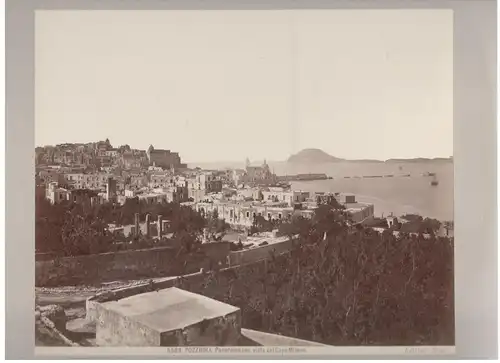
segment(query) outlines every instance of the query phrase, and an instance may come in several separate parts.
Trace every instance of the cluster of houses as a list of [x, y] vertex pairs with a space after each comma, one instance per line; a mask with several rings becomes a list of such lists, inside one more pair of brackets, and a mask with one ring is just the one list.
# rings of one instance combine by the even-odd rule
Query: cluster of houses
[[181, 203], [205, 214], [217, 212], [218, 216], [235, 228], [251, 226], [255, 216], [261, 216], [270, 221], [285, 219], [297, 214], [307, 217], [312, 216], [318, 205], [318, 201], [333, 197], [344, 206], [354, 222], [362, 222], [374, 215], [374, 208], [373, 204], [359, 203], [353, 195], [333, 194], [293, 190], [286, 186], [233, 186], [223, 183], [223, 179], [217, 172], [199, 171], [191, 175], [167, 175], [151, 174], [144, 186], [130, 185], [120, 188], [114, 178], [107, 174], [94, 177], [83, 181], [77, 177], [78, 183], [97, 183], [99, 190], [91, 187], [83, 188], [74, 188], [62, 187], [56, 182], [49, 183], [46, 192], [46, 196], [53, 204], [66, 200], [77, 203], [89, 198], [92, 203], [103, 203], [110, 202], [124, 204], [128, 198], [136, 198], [149, 204], [169, 202]]
[[90, 169], [97, 170], [101, 168], [112, 168], [117, 166], [127, 169], [139, 169], [146, 168], [153, 165], [166, 169], [174, 168], [179, 169], [185, 168], [187, 166], [181, 163], [181, 159], [178, 153], [169, 150], [155, 149], [152, 145], [146, 150], [131, 149], [129, 145], [123, 145], [117, 148], [113, 147], [109, 140], [102, 141], [87, 143], [69, 143], [35, 148], [35, 159], [36, 165], [55, 165], [78, 166], [85, 169]]
[[256, 188], [234, 189], [231, 194], [217, 193], [209, 195], [203, 200], [196, 202], [187, 202], [183, 204], [191, 207], [203, 215], [214, 214], [223, 219], [234, 229], [248, 228], [252, 225], [255, 217], [260, 216], [269, 221], [275, 221], [286, 220], [297, 214], [308, 219], [312, 216], [320, 201], [324, 201], [330, 197], [334, 197], [345, 209], [355, 223], [360, 223], [374, 216], [374, 204], [358, 203], [354, 195], [336, 193], [334, 194], [293, 190], [285, 187], [254, 187]]
[[[326, 194], [291, 190], [288, 183], [281, 183], [265, 161], [262, 165], [253, 166], [247, 158], [244, 169], [211, 170], [191, 169], [182, 163], [178, 153], [167, 150], [155, 149], [152, 145], [146, 150], [133, 150], [127, 144], [114, 149], [108, 139], [97, 143], [79, 144], [65, 144], [36, 149], [36, 185], [45, 188], [45, 196], [52, 204], [67, 201], [79, 204], [89, 200], [92, 204], [113, 203], [124, 204], [128, 199], [136, 198], [147, 203], [161, 203], [168, 202], [183, 203], [203, 213], [211, 213], [215, 211], [231, 225], [235, 227], [243, 227], [251, 225], [255, 216], [260, 215], [267, 220], [277, 220], [289, 217], [294, 214], [311, 216], [317, 206], [318, 198], [326, 198]], [[355, 221], [360, 222], [374, 215], [374, 207], [370, 204], [357, 203], [354, 196], [343, 196], [339, 194], [334, 197], [344, 205]]]

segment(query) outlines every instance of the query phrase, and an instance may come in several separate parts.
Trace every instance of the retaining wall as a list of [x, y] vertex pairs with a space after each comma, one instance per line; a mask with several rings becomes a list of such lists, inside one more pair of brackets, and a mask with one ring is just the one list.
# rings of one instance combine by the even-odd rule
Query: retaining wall
[[114, 252], [92, 255], [69, 257], [47, 261], [36, 261], [36, 286], [53, 286], [91, 284], [120, 280], [128, 280], [149, 278], [165, 276], [176, 276], [185, 273], [198, 271], [202, 268], [209, 268], [215, 265], [223, 268], [227, 266], [227, 257], [230, 251], [230, 246], [227, 242], [203, 244], [198, 253], [178, 257], [179, 250], [171, 247], [162, 247], [140, 250]]
[[[126, 287], [110, 291], [102, 292], [91, 297], [86, 300], [86, 318], [91, 321], [95, 321], [97, 317], [97, 308], [98, 304], [108, 301], [114, 301], [135, 295], [172, 287], [182, 288], [195, 293], [199, 293], [203, 292], [203, 285], [209, 272], [199, 272], [177, 277], [169, 277], [133, 286]], [[236, 276], [240, 271], [241, 273], [260, 271], [266, 268], [267, 260], [262, 260], [250, 264], [239, 266], [224, 268], [217, 272], [219, 276], [228, 280]]]
[[296, 240], [287, 240], [285, 241], [271, 244], [257, 247], [250, 249], [230, 252], [229, 257], [228, 265], [231, 266], [246, 264], [269, 258], [272, 253], [279, 254], [290, 251], [293, 247]]
[[[177, 277], [169, 277], [142, 284], [101, 293], [87, 299], [86, 304], [86, 316], [88, 320], [96, 320], [96, 303], [122, 299], [134, 295], [172, 287], [178, 287], [196, 293], [203, 293], [205, 289], [203, 285], [209, 272], [197, 272]], [[267, 269], [267, 260], [273, 251], [276, 255], [288, 252], [292, 249], [297, 240], [288, 240], [283, 242], [262, 246], [247, 250], [232, 252], [228, 253], [227, 258], [228, 264], [223, 264], [221, 269], [217, 273], [220, 279], [226, 279], [229, 284], [232, 279], [249, 274], [260, 274]], [[207, 249], [207, 255], [214, 254], [211, 259], [215, 260], [217, 256], [216, 242], [204, 245]], [[225, 291], [224, 285], [219, 286], [221, 291], [214, 291], [211, 297], [216, 298]]]

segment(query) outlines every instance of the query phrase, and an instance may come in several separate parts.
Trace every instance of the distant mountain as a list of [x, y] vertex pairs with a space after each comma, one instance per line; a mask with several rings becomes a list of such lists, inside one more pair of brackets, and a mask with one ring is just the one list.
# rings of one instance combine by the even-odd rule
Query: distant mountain
[[293, 155], [288, 158], [287, 162], [291, 163], [310, 164], [317, 164], [337, 162], [367, 163], [428, 163], [437, 162], [441, 163], [446, 162], [453, 162], [453, 157], [445, 158], [407, 158], [409, 159], [396, 158], [385, 160], [365, 159], [349, 160], [335, 157], [319, 149], [309, 148], [311, 149], [304, 149]]
[[299, 152], [295, 154], [290, 156], [287, 161], [290, 163], [302, 163], [302, 164], [306, 163], [315, 164], [336, 162], [345, 161], [345, 159], [336, 158], [319, 149], [304, 149]]

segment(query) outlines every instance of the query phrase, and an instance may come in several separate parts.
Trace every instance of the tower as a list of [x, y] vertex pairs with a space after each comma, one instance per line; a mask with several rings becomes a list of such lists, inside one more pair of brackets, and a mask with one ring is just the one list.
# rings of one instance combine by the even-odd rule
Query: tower
[[246, 159], [245, 166], [248, 168], [250, 165], [250, 161], [248, 157]]
[[147, 150], [146, 155], [149, 163], [150, 161], [151, 163], [151, 154], [154, 150], [153, 144], [152, 146], [151, 144]]

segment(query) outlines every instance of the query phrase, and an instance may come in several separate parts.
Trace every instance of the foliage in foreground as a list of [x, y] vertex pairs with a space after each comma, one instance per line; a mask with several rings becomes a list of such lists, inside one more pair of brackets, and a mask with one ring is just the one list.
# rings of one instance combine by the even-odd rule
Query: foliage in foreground
[[290, 253], [272, 257], [262, 268], [258, 263], [232, 271], [211, 272], [200, 285], [183, 281], [182, 287], [226, 302], [242, 308], [243, 327], [312, 340], [334, 345], [443, 345], [454, 344], [453, 275], [453, 239], [403, 235], [396, 237], [389, 231], [381, 235], [370, 229], [349, 228], [337, 214], [337, 223], [325, 222], [336, 213], [326, 208], [319, 211], [312, 221], [300, 220], [301, 225], [300, 241]]
[[[49, 252], [65, 256], [84, 255], [115, 251], [118, 247], [115, 242], [124, 240], [122, 236], [111, 233], [107, 230], [108, 223], [114, 223], [120, 225], [134, 224], [134, 213], [139, 213], [143, 222], [146, 214], [150, 214], [153, 222], [160, 214], [165, 219], [170, 220], [171, 230], [174, 234], [174, 240], [190, 251], [198, 243], [204, 227], [215, 228], [218, 235], [224, 233], [224, 227], [217, 223], [213, 227], [198, 213], [190, 208], [175, 203], [149, 204], [133, 199], [127, 201], [123, 206], [119, 205], [108, 204], [93, 206], [89, 204], [77, 204], [66, 202], [53, 205], [44, 198], [43, 190], [38, 190], [35, 207], [35, 244], [37, 252]], [[151, 243], [144, 236], [135, 242], [138, 249]]]

